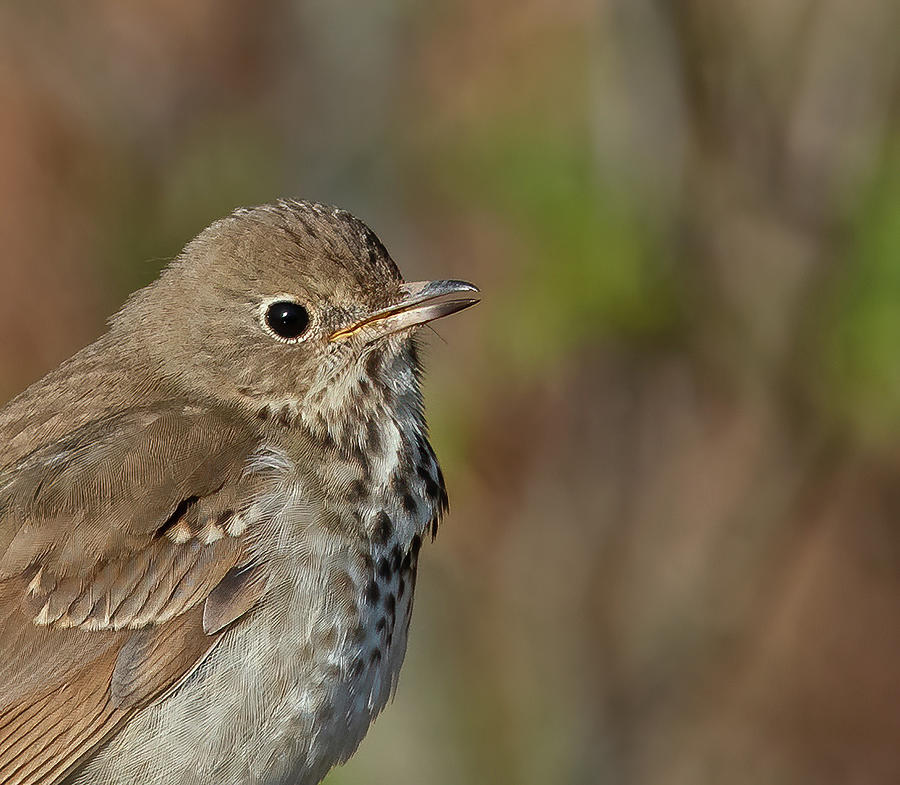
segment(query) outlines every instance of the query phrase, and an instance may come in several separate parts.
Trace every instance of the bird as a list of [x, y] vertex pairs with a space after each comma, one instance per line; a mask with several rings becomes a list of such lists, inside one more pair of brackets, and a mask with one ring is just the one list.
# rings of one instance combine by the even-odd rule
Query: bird
[[106, 332], [9, 402], [0, 414], [0, 785], [312, 785], [351, 756], [394, 691], [405, 654], [420, 547], [434, 535], [448, 505], [444, 479], [428, 437], [422, 397], [419, 327], [479, 302], [476, 286], [458, 279], [407, 283], [373, 230], [349, 212], [313, 202], [286, 199], [235, 211], [201, 231], [150, 285], [134, 293], [110, 320]]

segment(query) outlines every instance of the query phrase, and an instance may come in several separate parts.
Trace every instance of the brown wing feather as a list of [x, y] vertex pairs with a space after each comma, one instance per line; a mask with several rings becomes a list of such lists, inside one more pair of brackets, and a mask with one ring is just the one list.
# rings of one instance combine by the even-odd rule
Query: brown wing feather
[[113, 648], [98, 659], [70, 674], [68, 680], [41, 694], [36, 694], [0, 713], [0, 781], [5, 785], [39, 785], [56, 782], [76, 765], [95, 746], [104, 740], [129, 716], [133, 709], [114, 707], [107, 686], [118, 652]]
[[[85, 425], [59, 442], [41, 448], [0, 472], [0, 785], [47, 785], [58, 782], [134, 714], [177, 684], [207, 655], [226, 626], [248, 611], [259, 598], [266, 581], [262, 566], [250, 562], [248, 538], [254, 536], [240, 512], [258, 490], [259, 478], [246, 471], [246, 463], [259, 438], [224, 416], [173, 405], [126, 411]], [[211, 622], [204, 631], [205, 602], [209, 601]]]
[[143, 629], [134, 633], [119, 653], [111, 680], [110, 693], [114, 706], [121, 708], [139, 708], [148, 704], [161, 694], [173, 687], [199, 664], [202, 659], [211, 649], [220, 636], [206, 634], [203, 629], [202, 610], [198, 607], [165, 625]]
[[208, 635], [212, 635], [224, 629], [253, 608], [264, 594], [267, 583], [267, 574], [264, 566], [253, 563], [232, 567], [205, 599], [203, 614], [203, 629]]

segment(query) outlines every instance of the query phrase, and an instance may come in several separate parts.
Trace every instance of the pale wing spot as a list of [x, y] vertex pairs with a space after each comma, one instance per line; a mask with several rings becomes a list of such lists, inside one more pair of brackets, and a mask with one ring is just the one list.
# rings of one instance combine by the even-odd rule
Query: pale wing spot
[[49, 599], [48, 601], [34, 618], [33, 623], [38, 626], [47, 626], [52, 622], [49, 611], [50, 605]]
[[244, 533], [247, 528], [247, 520], [242, 514], [235, 514], [229, 521], [226, 527], [227, 534], [232, 537], [237, 537]]
[[183, 544], [189, 541], [192, 536], [192, 532], [188, 523], [182, 520], [173, 527], [168, 533], [168, 535], [171, 541], [177, 544]]
[[67, 612], [66, 612], [54, 623], [54, 627], [58, 628], [63, 629], [71, 628], [77, 626]]
[[29, 596], [35, 596], [40, 593], [42, 589], [41, 582], [43, 574], [43, 567], [40, 567], [35, 575], [28, 585], [27, 590]]
[[216, 525], [212, 523], [205, 529], [202, 540], [204, 544], [209, 545], [223, 538], [225, 535], [224, 531]]

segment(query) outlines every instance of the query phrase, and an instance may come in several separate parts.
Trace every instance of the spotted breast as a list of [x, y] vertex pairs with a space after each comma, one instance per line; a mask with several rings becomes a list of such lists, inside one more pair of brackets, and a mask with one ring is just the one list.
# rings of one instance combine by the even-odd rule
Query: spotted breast
[[[72, 781], [78, 785], [101, 782], [183, 783], [316, 784], [335, 763], [348, 759], [394, 691], [406, 649], [420, 545], [433, 534], [448, 503], [442, 474], [426, 436], [413, 343], [405, 341], [387, 349], [374, 349], [324, 393], [293, 405], [276, 401], [261, 417], [263, 438], [248, 457], [245, 472], [256, 477], [258, 490], [224, 524], [250, 540], [254, 564], [265, 565], [267, 581], [263, 597], [246, 619], [226, 630], [211, 653], [167, 697], [138, 714]], [[136, 739], [156, 738], [153, 748], [135, 756]], [[179, 734], [154, 734], [158, 728], [179, 728]]]

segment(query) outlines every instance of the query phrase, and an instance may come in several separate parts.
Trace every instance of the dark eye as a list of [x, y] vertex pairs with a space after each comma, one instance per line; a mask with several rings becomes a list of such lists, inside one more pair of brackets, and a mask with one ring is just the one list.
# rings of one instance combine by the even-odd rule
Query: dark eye
[[310, 322], [308, 311], [302, 305], [289, 301], [277, 301], [268, 306], [265, 315], [265, 321], [269, 328], [277, 335], [285, 339], [295, 339], [304, 333]]

